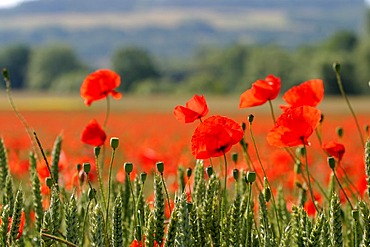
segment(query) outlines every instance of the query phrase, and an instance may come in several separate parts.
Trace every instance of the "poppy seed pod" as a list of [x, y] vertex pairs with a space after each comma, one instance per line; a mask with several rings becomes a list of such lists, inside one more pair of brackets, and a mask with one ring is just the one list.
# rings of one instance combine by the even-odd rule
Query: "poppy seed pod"
[[156, 163], [156, 167], [158, 171], [158, 172], [162, 174], [164, 171], [164, 163], [162, 162], [158, 162]]
[[91, 167], [90, 163], [84, 163], [83, 166], [84, 171], [87, 175], [90, 171], [91, 169]]
[[99, 146], [95, 147], [94, 148], [94, 153], [95, 157], [98, 157], [100, 153], [101, 149], [101, 147]]
[[333, 169], [335, 168], [335, 164], [336, 162], [334, 158], [335, 157], [328, 157], [328, 159], [327, 160], [330, 168]]
[[333, 64], [333, 69], [336, 73], [340, 73], [340, 64], [336, 62], [334, 63]]
[[82, 165], [78, 163], [76, 166], [77, 171], [80, 171], [82, 167]]
[[336, 130], [336, 132], [339, 138], [342, 138], [343, 136], [343, 134], [344, 132], [342, 127], [337, 127]]
[[112, 137], [110, 140], [110, 145], [112, 149], [116, 149], [118, 147], [119, 143], [119, 138], [115, 137]]
[[248, 119], [249, 123], [252, 123], [254, 120], [254, 116], [255, 115], [252, 114], [248, 115]]
[[234, 163], [237, 163], [238, 158], [238, 154], [235, 152], [231, 154], [232, 159]]
[[147, 173], [143, 172], [140, 174], [140, 179], [143, 184], [145, 183], [147, 177]]
[[359, 220], [359, 216], [360, 214], [358, 209], [354, 209], [353, 211], [352, 209], [352, 216], [355, 220]]
[[246, 181], [249, 183], [253, 183], [256, 179], [256, 173], [253, 171], [248, 171], [246, 175]]
[[210, 166], [206, 168], [206, 172], [209, 178], [210, 177], [211, 177], [213, 173], [213, 168]]
[[53, 181], [52, 181], [51, 177], [47, 177], [45, 180], [45, 184], [51, 189], [52, 185], [53, 185]]
[[96, 190], [93, 188], [89, 188], [88, 192], [88, 196], [90, 200], [94, 199], [96, 194]]
[[191, 177], [192, 173], [192, 169], [191, 168], [187, 168], [186, 172], [188, 179]]
[[234, 170], [233, 168], [233, 177], [236, 182], [239, 178], [239, 170], [235, 168]]
[[133, 170], [133, 164], [131, 162], [128, 162], [124, 163], [124, 169], [127, 174], [130, 174]]

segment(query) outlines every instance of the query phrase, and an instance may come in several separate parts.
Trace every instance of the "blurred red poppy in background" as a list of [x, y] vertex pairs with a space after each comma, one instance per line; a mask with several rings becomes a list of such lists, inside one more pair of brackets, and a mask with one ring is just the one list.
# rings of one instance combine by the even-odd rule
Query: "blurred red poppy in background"
[[189, 123], [193, 122], [207, 115], [209, 110], [204, 96], [195, 95], [188, 101], [187, 101], [185, 106], [176, 106], [174, 110], [174, 114], [176, 119], [180, 122]]
[[301, 145], [309, 145], [308, 139], [307, 140], [319, 123], [321, 116], [321, 111], [313, 107], [307, 106], [299, 106], [301, 107], [288, 108], [276, 121], [274, 128], [268, 133], [267, 137], [267, 141], [270, 145], [279, 147], [283, 147]]
[[345, 152], [345, 148], [343, 144], [332, 141], [329, 141], [329, 142], [322, 145], [323, 150], [329, 155], [335, 158], [340, 162]]
[[252, 88], [244, 92], [240, 97], [240, 101], [239, 108], [244, 108], [262, 105], [263, 104], [267, 102], [268, 100], [272, 100], [276, 98], [278, 96], [281, 86], [281, 82], [280, 78], [274, 76], [274, 75], [270, 75], [265, 78], [265, 80], [258, 80], [252, 84]]
[[99, 100], [104, 98], [111, 94], [114, 99], [120, 99], [122, 94], [114, 90], [121, 84], [121, 80], [119, 75], [113, 71], [106, 69], [100, 69], [88, 75], [83, 82], [81, 86], [80, 91], [81, 96], [84, 100], [84, 103], [89, 107], [93, 101]]
[[220, 116], [212, 116], [203, 121], [195, 130], [192, 137], [192, 153], [196, 159], [206, 159], [212, 157], [217, 157], [222, 155], [231, 149], [232, 146], [240, 141], [243, 137], [244, 133], [241, 127], [238, 123], [233, 120], [226, 117]]
[[295, 86], [288, 90], [283, 96], [283, 100], [290, 104], [287, 106], [280, 106], [284, 110], [290, 107], [296, 107], [304, 105], [315, 107], [321, 102], [324, 96], [324, 87], [322, 79], [313, 79], [304, 82], [297, 86]]
[[104, 131], [97, 121], [94, 119], [90, 121], [83, 131], [81, 135], [81, 141], [87, 144], [94, 146], [99, 146], [103, 145], [106, 139], [106, 135]]

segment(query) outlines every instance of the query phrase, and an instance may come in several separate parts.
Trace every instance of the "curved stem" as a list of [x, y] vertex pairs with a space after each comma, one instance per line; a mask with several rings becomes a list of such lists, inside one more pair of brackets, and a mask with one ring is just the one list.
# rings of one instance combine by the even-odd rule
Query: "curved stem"
[[170, 215], [172, 214], [170, 202], [169, 198], [169, 194], [167, 188], [167, 187], [164, 180], [163, 173], [161, 173], [161, 179], [163, 186], [165, 189], [165, 191], [167, 199], [168, 206], [170, 214]]
[[101, 172], [100, 168], [100, 164], [99, 161], [98, 156], [95, 156], [96, 167], [97, 171], [98, 179], [101, 193], [104, 206], [105, 209], [107, 209], [107, 207], [104, 191], [102, 180]]
[[109, 117], [110, 113], [110, 99], [108, 95], [106, 98], [107, 105], [106, 106], [106, 113], [103, 126], [104, 128], [105, 130], [106, 128]]
[[305, 152], [304, 151], [305, 163], [305, 168], [307, 175], [307, 177], [308, 185], [311, 197], [312, 202], [315, 208], [316, 212], [319, 212], [319, 210], [315, 202], [315, 201], [312, 188], [311, 183], [311, 179], [308, 167], [308, 163], [307, 152], [306, 146], [303, 141], [303, 143]]
[[335, 169], [332, 169], [334, 176], [339, 186], [347, 200], [351, 208], [351, 210], [354, 210], [354, 208], [346, 193], [341, 184], [339, 179], [336, 174]]
[[273, 121], [274, 125], [276, 122], [276, 121], [274, 112], [272, 102], [271, 100], [268, 100], [271, 114]]
[[115, 150], [114, 147], [112, 153], [111, 158], [109, 170], [108, 183], [108, 195], [107, 199], [106, 216], [106, 231], [107, 233], [108, 225], [108, 217], [109, 209], [110, 199], [111, 183], [111, 176], [113, 163], [115, 155], [116, 148]]
[[277, 222], [277, 226], [279, 234], [279, 236], [282, 236], [280, 222], [277, 210], [274, 195], [270, 183], [267, 177], [267, 175], [261, 160], [257, 147], [253, 133], [252, 128], [252, 123], [250, 123], [250, 132], [252, 140], [254, 146], [258, 161], [261, 167], [268, 186], [271, 191], [271, 195], [272, 203], [274, 209], [275, 215]]
[[359, 135], [362, 146], [366, 145], [365, 144], [364, 138], [363, 138], [361, 129], [356, 115], [345, 92], [343, 86], [339, 70], [339, 64], [335, 65], [335, 72], [339, 89], [346, 102], [347, 105], [355, 121], [356, 125]]

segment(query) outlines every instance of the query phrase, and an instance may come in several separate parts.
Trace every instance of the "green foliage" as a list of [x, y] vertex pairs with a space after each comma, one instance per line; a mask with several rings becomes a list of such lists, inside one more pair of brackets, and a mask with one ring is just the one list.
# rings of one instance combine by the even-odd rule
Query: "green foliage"
[[79, 234], [79, 222], [76, 199], [74, 195], [72, 195], [70, 199], [68, 204], [65, 207], [65, 214], [66, 234], [66, 240], [74, 244], [78, 245], [79, 243], [78, 232]]
[[114, 54], [112, 59], [113, 69], [120, 75], [123, 82], [122, 86], [123, 90], [131, 90], [135, 85], [137, 83], [143, 80], [151, 78], [156, 78], [159, 76], [159, 72], [153, 59], [150, 54], [146, 51], [142, 49], [134, 47], [125, 47], [117, 50]]
[[52, 151], [51, 168], [51, 172], [56, 184], [58, 184], [59, 176], [59, 162], [61, 149], [62, 141], [62, 136], [60, 135], [58, 135], [54, 143]]
[[46, 90], [50, 88], [53, 83], [58, 77], [70, 72], [74, 71], [79, 70], [83, 67], [80, 62], [73, 50], [69, 46], [61, 44], [55, 44], [48, 46], [39, 48], [34, 50], [31, 55], [29, 67], [27, 75], [27, 87], [31, 89], [40, 90]]

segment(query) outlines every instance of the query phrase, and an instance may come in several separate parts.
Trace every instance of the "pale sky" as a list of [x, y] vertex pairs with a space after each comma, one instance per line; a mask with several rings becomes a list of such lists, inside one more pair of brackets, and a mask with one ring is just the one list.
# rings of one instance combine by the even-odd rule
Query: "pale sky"
[[4, 8], [13, 7], [22, 2], [29, 1], [31, 0], [0, 0], [0, 8]]

